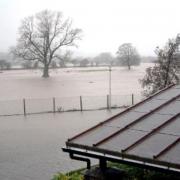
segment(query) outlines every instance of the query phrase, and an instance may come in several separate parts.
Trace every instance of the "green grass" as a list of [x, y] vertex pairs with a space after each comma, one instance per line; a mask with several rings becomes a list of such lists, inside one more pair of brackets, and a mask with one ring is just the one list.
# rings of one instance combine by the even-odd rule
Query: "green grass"
[[[110, 167], [120, 169], [125, 171], [126, 173], [126, 178], [125, 176], [124, 180], [180, 180], [180, 176], [172, 175], [165, 174], [153, 171], [143, 169], [136, 167], [125, 165], [117, 163], [114, 163], [108, 162], [108, 167]], [[81, 169], [73, 171], [65, 174], [59, 173], [55, 175], [54, 176], [52, 180], [83, 180], [83, 177], [82, 172], [86, 169]]]
[[86, 169], [84, 168], [82, 168], [74, 171], [71, 171], [65, 174], [61, 173], [58, 173], [55, 175], [54, 176], [52, 179], [53, 180], [83, 180], [83, 175], [80, 173]]
[[109, 162], [108, 165], [110, 167], [114, 167], [125, 171], [127, 175], [126, 179], [129, 180], [162, 180], [160, 179], [165, 180], [180, 180], [180, 177], [175, 175], [166, 174], [150, 170], [142, 169], [137, 167], [126, 165], [121, 164], [117, 163], [113, 163]]
[[54, 176], [52, 180], [83, 180], [83, 176], [82, 175], [78, 173], [74, 173], [70, 175], [69, 174], [65, 174], [59, 173], [58, 174]]

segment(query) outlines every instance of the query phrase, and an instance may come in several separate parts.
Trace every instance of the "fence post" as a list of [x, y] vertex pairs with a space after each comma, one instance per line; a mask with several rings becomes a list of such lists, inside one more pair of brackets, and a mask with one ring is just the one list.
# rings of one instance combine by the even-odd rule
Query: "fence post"
[[112, 102], [112, 95], [110, 93], [109, 98], [109, 109], [111, 112]]
[[109, 109], [109, 95], [107, 95], [107, 109]]
[[56, 111], [56, 106], [55, 97], [53, 97], [53, 113], [57, 112]]
[[80, 96], [80, 110], [83, 111], [83, 105], [82, 100], [82, 96]]
[[134, 105], [134, 94], [132, 94], [132, 105]]
[[24, 116], [26, 116], [26, 103], [24, 98], [23, 100], [23, 106]]

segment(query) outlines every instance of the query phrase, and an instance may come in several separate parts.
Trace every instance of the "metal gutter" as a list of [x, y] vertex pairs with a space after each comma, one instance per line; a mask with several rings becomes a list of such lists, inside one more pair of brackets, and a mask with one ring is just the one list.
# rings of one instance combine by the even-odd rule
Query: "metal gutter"
[[74, 147], [79, 149], [83, 149], [87, 151], [92, 151], [96, 153], [101, 153], [105, 156], [108, 155], [112, 155], [116, 157], [117, 158], [121, 157], [122, 158], [126, 158], [130, 160], [133, 160], [145, 163], [149, 163], [162, 166], [169, 168], [174, 168], [178, 170], [179, 172], [180, 170], [180, 164], [174, 164], [169, 162], [161, 161], [151, 158], [136, 156], [138, 155], [128, 154], [116, 151], [112, 151], [100, 148], [94, 147], [83, 145], [78, 144], [74, 143], [67, 142], [66, 145], [67, 143], [67, 148], [70, 149], [72, 149], [69, 147]]
[[62, 148], [63, 151], [67, 153], [71, 153], [76, 154], [82, 156], [84, 156], [97, 159], [103, 159], [107, 161], [115, 162], [123, 164], [125, 164], [142, 168], [151, 170], [155, 170], [160, 172], [172, 174], [177, 174], [179, 177], [180, 175], [180, 169], [176, 167], [172, 167], [167, 165], [159, 164], [155, 164], [154, 161], [156, 160], [147, 161], [146, 159], [138, 160], [138, 158], [134, 159], [128, 157], [116, 156], [102, 153], [98, 153], [89, 151], [84, 151], [76, 149]]

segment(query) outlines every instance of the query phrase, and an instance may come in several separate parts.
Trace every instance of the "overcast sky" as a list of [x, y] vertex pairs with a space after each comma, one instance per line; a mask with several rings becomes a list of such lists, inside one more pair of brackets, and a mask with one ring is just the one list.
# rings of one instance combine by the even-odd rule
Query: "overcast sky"
[[156, 46], [163, 46], [168, 39], [176, 36], [180, 31], [180, 0], [0, 0], [0, 20], [1, 24], [0, 29], [0, 51], [7, 51], [10, 46], [15, 45], [18, 33], [18, 28], [20, 25], [22, 19], [27, 16], [32, 15], [42, 10], [47, 9], [51, 10], [62, 11], [65, 17], [72, 17], [74, 27], [81, 28], [83, 31], [83, 39], [79, 43], [79, 48], [75, 51], [79, 54], [86, 55], [86, 56], [95, 55], [101, 52], [110, 52], [114, 55], [116, 53], [118, 46], [124, 43], [132, 43], [137, 49], [141, 55], [154, 55], [154, 50]]

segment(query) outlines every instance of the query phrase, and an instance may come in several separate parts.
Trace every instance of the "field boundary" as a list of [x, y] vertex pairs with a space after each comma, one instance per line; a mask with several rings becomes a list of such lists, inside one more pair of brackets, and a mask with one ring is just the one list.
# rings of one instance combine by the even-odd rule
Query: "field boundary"
[[11, 100], [0, 100], [0, 116], [2, 116], [24, 115], [24, 116], [32, 114], [53, 113], [69, 112], [80, 111], [88, 111], [103, 110], [107, 109], [112, 110], [110, 109], [126, 108], [142, 100], [144, 98], [139, 94], [129, 94], [125, 95], [111, 95], [111, 98], [109, 95], [99, 96], [90, 96], [68, 97], [64, 97], [42, 98], [33, 99], [27, 98], [28, 99]]

